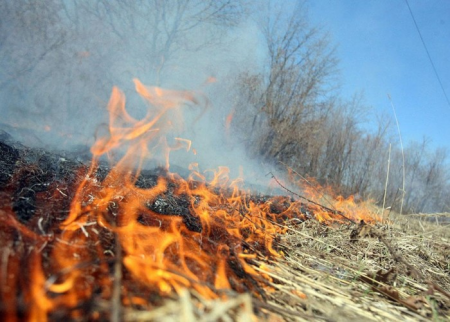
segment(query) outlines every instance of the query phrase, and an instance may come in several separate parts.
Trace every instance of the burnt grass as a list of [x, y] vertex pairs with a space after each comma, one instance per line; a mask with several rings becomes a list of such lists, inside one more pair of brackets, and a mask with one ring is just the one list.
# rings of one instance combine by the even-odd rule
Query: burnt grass
[[[0, 141], [0, 193], [2, 197], [2, 205], [10, 204], [11, 208], [21, 223], [27, 223], [35, 216], [40, 204], [36, 197], [47, 194], [56, 187], [62, 196], [67, 195], [63, 204], [59, 203], [57, 205], [61, 214], [60, 221], [65, 219], [64, 213], [68, 213], [71, 199], [80, 180], [88, 171], [89, 163], [86, 158], [76, 160], [76, 154], [68, 152], [52, 153], [43, 149], [29, 148], [11, 140], [7, 135], [3, 134], [3, 142]], [[201, 233], [202, 228], [199, 220], [190, 210], [190, 197], [186, 195], [173, 195], [177, 185], [167, 177], [166, 171], [161, 167], [149, 170], [142, 170], [134, 185], [139, 188], [146, 189], [156, 186], [159, 177], [165, 177], [169, 182], [167, 191], [159, 196], [153, 201], [147, 204], [148, 208], [158, 214], [180, 216], [189, 230]], [[99, 165], [95, 173], [97, 180], [101, 183], [110, 171], [109, 166], [105, 163]], [[274, 203], [270, 205], [271, 212], [278, 214], [284, 211], [289, 205], [289, 201], [283, 199], [278, 203]], [[258, 205], [266, 202], [274, 196], [262, 195], [255, 193], [250, 200]], [[185, 174], [189, 173], [184, 169], [177, 169]], [[303, 207], [302, 211], [306, 213], [308, 209]], [[49, 200], [44, 201], [48, 203], [53, 203]]]
[[[55, 235], [61, 233], [59, 226], [67, 217], [70, 211], [70, 204], [76, 193], [76, 189], [88, 172], [89, 160], [68, 152], [49, 152], [43, 149], [30, 148], [13, 141], [7, 134], [2, 133], [0, 145], [0, 224], [2, 228], [0, 235], [0, 247], [9, 247], [15, 256], [9, 260], [7, 270], [14, 263], [23, 270], [31, 265], [27, 260], [27, 247], [39, 247], [44, 270], [51, 271], [51, 249], [50, 244]], [[158, 168], [150, 170], [142, 170], [135, 183], [137, 187], [146, 189], [155, 186], [162, 176], [168, 181], [167, 190], [145, 204], [149, 211], [160, 216], [180, 216], [186, 228], [193, 232], [201, 233], [203, 228], [200, 220], [192, 209], [192, 204], [197, 202], [196, 198], [186, 194], [174, 195], [178, 183], [170, 179], [164, 169]], [[246, 273], [233, 249], [234, 245], [241, 245], [244, 250], [256, 251], [264, 255], [267, 251], [262, 244], [249, 244], [230, 235], [220, 221], [211, 225], [211, 233], [208, 239], [208, 251], [212, 253], [218, 252], [217, 246], [225, 240], [230, 245], [227, 256], [227, 266], [230, 272], [229, 282], [232, 288], [239, 292], [256, 292], [261, 299], [265, 298], [264, 291], [255, 278]], [[28, 278], [23, 276], [19, 277], [15, 275], [5, 286], [14, 291], [9, 295], [17, 298], [6, 300], [3, 295], [0, 310], [5, 317], [12, 314], [7, 308], [14, 305], [19, 316], [27, 316], [27, 295], [19, 288]], [[94, 298], [81, 300], [79, 305], [66, 311], [62, 308], [50, 313], [55, 319], [71, 314], [70, 310], [77, 310], [88, 316], [99, 311], [95, 304], [95, 296], [101, 293], [101, 289], [95, 290], [97, 286], [92, 286]], [[99, 261], [105, 261], [111, 276], [114, 272], [115, 257], [107, 257], [100, 260], [93, 250], [89, 255], [93, 269], [86, 271], [93, 277], [103, 273], [104, 268]], [[100, 229], [98, 240], [105, 252], [115, 253], [116, 248], [115, 235], [106, 229]], [[272, 203], [269, 209], [274, 214], [280, 214], [289, 207], [290, 198], [284, 197]], [[108, 164], [99, 164], [94, 175], [100, 184], [105, 179], [110, 170]], [[246, 201], [262, 205], [272, 197], [255, 194]], [[141, 225], [151, 225], [155, 224], [149, 216], [139, 216], [137, 220]], [[116, 204], [109, 207], [109, 218], [114, 221], [114, 216], [120, 205]], [[134, 294], [146, 294], [140, 285], [135, 284]], [[151, 301], [155, 304], [160, 301], [158, 295], [152, 294]], [[124, 279], [129, 278], [128, 273], [124, 271]], [[58, 278], [58, 271], [52, 278]], [[192, 186], [198, 184], [191, 181]], [[103, 318], [109, 318], [107, 313]]]

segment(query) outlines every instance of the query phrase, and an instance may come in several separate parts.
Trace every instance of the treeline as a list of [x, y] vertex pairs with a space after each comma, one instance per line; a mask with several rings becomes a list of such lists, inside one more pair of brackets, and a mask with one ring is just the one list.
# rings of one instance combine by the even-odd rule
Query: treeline
[[[388, 116], [372, 117], [359, 96], [347, 102], [339, 96], [339, 64], [331, 41], [321, 29], [309, 25], [305, 3], [244, 0], [151, 0], [146, 1], [108, 0], [47, 0], [1, 0], [0, 5], [0, 124], [6, 131], [19, 128], [30, 131], [41, 145], [50, 141], [67, 144], [80, 140], [88, 144], [107, 117], [106, 105], [112, 85], [132, 91], [132, 78], [137, 77], [147, 84], [195, 90], [209, 76], [221, 76], [222, 82], [217, 85], [222, 93], [210, 98], [223, 117], [234, 107], [233, 129], [248, 151], [280, 167], [280, 161], [304, 175], [316, 178], [320, 183], [333, 186], [344, 195], [357, 194], [363, 198], [371, 198], [382, 204], [386, 193], [385, 205], [404, 212], [449, 211], [450, 179], [446, 150], [433, 149], [428, 141], [407, 144], [403, 152], [400, 148], [399, 140]], [[141, 101], [134, 105], [132, 99], [127, 101], [131, 113], [137, 117], [143, 116]], [[242, 49], [235, 44], [241, 40], [259, 42], [253, 49], [248, 42]], [[238, 56], [253, 54], [249, 61]], [[370, 128], [366, 124], [368, 118], [373, 118]], [[226, 94], [222, 88], [228, 83]], [[389, 168], [387, 190], [385, 184]]]
[[[326, 34], [308, 24], [308, 20], [303, 7], [299, 6], [294, 12], [280, 11], [260, 24], [266, 41], [268, 57], [266, 65], [260, 70], [241, 74], [238, 82], [240, 105], [246, 107], [238, 110], [235, 125], [248, 149], [254, 153], [282, 167], [287, 165], [304, 176], [314, 177], [320, 184], [331, 186], [343, 196], [354, 195], [364, 199], [374, 199], [378, 204], [403, 213], [424, 212], [450, 212], [450, 178], [448, 152], [444, 149], [434, 149], [426, 138], [421, 142], [411, 142], [403, 149], [396, 128], [392, 126], [391, 118], [382, 115], [376, 116], [365, 107], [361, 98], [356, 95], [351, 101], [342, 101], [335, 80], [338, 63]], [[368, 118], [372, 119], [368, 126]]]

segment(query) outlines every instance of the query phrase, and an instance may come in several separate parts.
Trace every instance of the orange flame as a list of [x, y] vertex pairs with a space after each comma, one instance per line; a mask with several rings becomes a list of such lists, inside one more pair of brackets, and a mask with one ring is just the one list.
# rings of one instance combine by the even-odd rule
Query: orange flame
[[[255, 269], [250, 263], [258, 256], [281, 257], [275, 246], [275, 237], [287, 231], [284, 221], [290, 218], [306, 219], [301, 209], [303, 204], [288, 197], [260, 198], [241, 192], [242, 179], [231, 180], [227, 166], [201, 173], [195, 163], [188, 166], [191, 173], [187, 180], [168, 172], [170, 151], [180, 149], [191, 150], [191, 141], [181, 137], [174, 138], [175, 144], [169, 145], [166, 136], [174, 129], [181, 129], [183, 125], [182, 111], [187, 105], [201, 106], [201, 95], [185, 91], [177, 91], [145, 86], [135, 78], [136, 91], [148, 105], [147, 114], [141, 119], [135, 119], [127, 112], [125, 96], [118, 88], [114, 87], [108, 104], [109, 116], [108, 134], [98, 138], [91, 148], [93, 158], [89, 169], [81, 168], [78, 174], [77, 187], [71, 200], [69, 213], [63, 221], [55, 220], [61, 216], [43, 200], [41, 209], [50, 219], [45, 229], [39, 221], [29, 227], [39, 227], [33, 230], [14, 219], [12, 209], [0, 210], [0, 226], [6, 233], [0, 236], [0, 242], [6, 244], [17, 232], [31, 250], [23, 268], [30, 271], [29, 279], [18, 276], [20, 262], [17, 257], [12, 258], [5, 269], [0, 270], [0, 278], [5, 282], [0, 294], [3, 303], [7, 304], [9, 321], [17, 316], [18, 305], [15, 295], [18, 288], [23, 288], [24, 301], [30, 306], [26, 314], [28, 319], [43, 321], [62, 308], [70, 309], [70, 317], [83, 318], [82, 303], [95, 299], [108, 300], [112, 297], [113, 279], [110, 274], [111, 263], [119, 261], [123, 266], [122, 305], [149, 305], [148, 292], [164, 295], [191, 287], [208, 299], [222, 295], [221, 290], [233, 289], [239, 292], [249, 291], [258, 296], [260, 288], [255, 288], [261, 278], [270, 279], [264, 266]], [[166, 173], [149, 182], [141, 176], [146, 160], [164, 155]], [[333, 206], [350, 214], [355, 205], [353, 200], [338, 198]], [[56, 183], [51, 198], [63, 206], [67, 196]], [[313, 208], [318, 219], [322, 221], [339, 219], [318, 206]], [[105, 156], [112, 167], [108, 172], [100, 163]], [[355, 212], [350, 218], [367, 217]], [[5, 276], [4, 272], [14, 272], [11, 278]], [[92, 316], [98, 318], [102, 313], [95, 311]], [[227, 119], [228, 125], [232, 119], [232, 112]], [[25, 256], [23, 248], [17, 254]]]
[[225, 129], [227, 137], [229, 136], [230, 132], [231, 125], [234, 115], [234, 108], [227, 116], [225, 122]]
[[300, 188], [304, 192], [305, 196], [313, 202], [311, 205], [314, 213], [314, 217], [321, 222], [328, 223], [336, 221], [343, 222], [346, 220], [358, 221], [363, 220], [368, 223], [382, 220], [381, 218], [374, 214], [370, 206], [374, 204], [371, 200], [355, 202], [353, 194], [346, 198], [340, 195], [336, 195], [331, 186], [325, 187], [321, 186], [314, 178], [306, 178], [300, 177], [291, 169], [289, 169], [289, 180]]
[[[280, 256], [272, 247], [273, 235], [283, 230], [269, 222], [267, 213], [253, 202], [247, 202], [238, 190], [238, 181], [230, 182], [228, 168], [220, 167], [207, 185], [204, 176], [194, 170], [192, 175], [197, 181], [186, 181], [176, 176], [160, 177], [154, 186], [144, 189], [136, 185], [144, 159], [151, 157], [157, 147], [165, 151], [167, 164], [170, 151], [181, 148], [190, 149], [191, 143], [188, 139], [176, 138], [177, 145], [171, 147], [167, 146], [165, 135], [181, 115], [181, 107], [188, 103], [197, 104], [197, 99], [192, 93], [164, 90], [157, 87], [147, 87], [135, 80], [136, 90], [150, 105], [149, 111], [143, 119], [137, 120], [129, 115], [125, 107], [125, 97], [119, 89], [114, 88], [108, 107], [110, 114], [109, 135], [98, 139], [91, 149], [94, 156], [91, 167], [77, 191], [72, 203], [70, 214], [61, 226], [62, 232], [60, 250], [55, 249], [55, 258], [62, 268], [78, 265], [78, 257], [67, 257], [68, 247], [86, 244], [92, 237], [86, 227], [101, 227], [116, 233], [124, 251], [123, 264], [135, 279], [164, 294], [187, 287], [193, 287], [205, 297], [216, 297], [215, 293], [206, 284], [210, 283], [218, 289], [231, 288], [231, 280], [235, 280], [234, 287], [239, 289], [236, 273], [229, 265], [230, 257], [234, 258], [248, 275], [258, 275], [245, 261], [254, 256], [245, 250], [242, 240], [250, 244], [255, 242], [265, 247], [272, 256]], [[169, 216], [156, 213], [149, 205], [158, 203], [161, 195], [167, 196], [170, 185], [176, 185], [172, 196], [183, 200], [189, 210], [184, 216]], [[82, 277], [80, 271], [75, 270], [64, 277], [60, 283], [52, 285], [50, 290], [56, 293], [69, 293]], [[107, 155], [114, 167], [100, 184], [94, 177], [101, 155]], [[115, 152], [123, 146], [127, 147], [126, 153], [118, 160], [114, 160]], [[226, 190], [230, 188], [229, 197], [216, 193], [210, 189]], [[111, 204], [120, 204], [114, 215], [111, 219]], [[228, 244], [223, 244], [222, 238], [228, 238]], [[86, 254], [78, 255], [82, 258], [90, 257]], [[172, 111], [174, 118], [167, 115]], [[241, 211], [247, 213], [243, 217]]]

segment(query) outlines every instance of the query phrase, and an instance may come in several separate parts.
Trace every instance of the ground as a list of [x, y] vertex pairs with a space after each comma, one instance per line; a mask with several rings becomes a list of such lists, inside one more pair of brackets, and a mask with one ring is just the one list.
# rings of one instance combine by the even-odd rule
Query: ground
[[254, 320], [278, 321], [282, 320], [327, 321], [442, 321], [450, 319], [450, 227], [431, 223], [423, 216], [391, 214], [386, 222], [369, 225], [367, 229], [354, 224], [322, 224], [313, 220], [289, 225], [289, 231], [279, 239], [284, 256], [275, 260], [260, 259], [258, 270], [270, 278], [268, 298], [264, 300], [246, 295], [232, 295], [226, 300], [206, 301], [195, 294], [183, 293], [180, 298], [168, 301], [166, 305], [151, 312], [128, 312], [126, 316], [131, 319], [179, 320], [183, 316], [191, 317], [192, 321], [201, 320], [205, 321], [218, 320], [227, 321], [236, 320], [247, 321], [253, 315]]

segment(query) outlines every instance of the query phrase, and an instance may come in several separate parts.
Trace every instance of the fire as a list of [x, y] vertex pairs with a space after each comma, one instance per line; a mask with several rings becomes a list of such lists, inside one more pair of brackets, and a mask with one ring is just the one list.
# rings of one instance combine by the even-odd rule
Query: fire
[[225, 122], [225, 128], [227, 136], [229, 135], [231, 124], [234, 116], [234, 112], [236, 111], [232, 110], [227, 116]]
[[381, 221], [381, 217], [375, 215], [371, 208], [374, 202], [370, 200], [356, 202], [354, 194], [346, 198], [340, 195], [336, 195], [332, 187], [328, 186], [322, 186], [313, 178], [305, 178], [290, 168], [288, 168], [289, 176], [290, 181], [301, 189], [306, 197], [312, 202], [311, 207], [317, 220], [324, 223], [352, 221], [356, 222], [363, 220], [368, 223], [379, 221]]
[[[83, 317], [83, 304], [98, 300], [111, 300], [115, 283], [121, 282], [120, 301], [123, 305], [137, 305], [148, 309], [152, 307], [151, 295], [165, 296], [173, 292], [180, 293], [186, 288], [192, 288], [206, 298], [224, 297], [224, 290], [231, 289], [240, 292], [251, 292], [257, 297], [263, 287], [260, 280], [270, 277], [253, 268], [252, 261], [259, 256], [275, 258], [282, 256], [276, 246], [276, 236], [286, 232], [285, 220], [292, 218], [307, 219], [300, 202], [287, 197], [256, 197], [241, 191], [242, 179], [230, 180], [228, 168], [224, 167], [205, 173], [199, 172], [197, 164], [190, 164], [191, 175], [186, 179], [169, 172], [169, 152], [179, 149], [191, 151], [191, 140], [178, 137], [174, 139], [175, 144], [168, 144], [168, 134], [183, 127], [182, 114], [185, 107], [207, 105], [200, 93], [169, 90], [144, 85], [138, 80], [134, 80], [136, 90], [148, 106], [147, 115], [141, 119], [136, 119], [127, 112], [125, 95], [115, 87], [108, 104], [109, 116], [108, 134], [97, 138], [91, 149], [93, 158], [89, 168], [80, 168], [76, 180], [76, 189], [55, 185], [50, 191], [51, 204], [42, 199], [41, 214], [47, 216], [44, 225], [42, 219], [32, 219], [26, 227], [15, 219], [12, 209], [1, 210], [2, 245], [12, 245], [10, 241], [19, 236], [28, 248], [27, 253], [23, 247], [8, 255], [1, 269], [2, 287], [1, 298], [8, 308], [6, 314], [11, 321], [24, 314], [31, 320], [45, 320], [51, 315], [57, 318], [65, 309], [72, 319]], [[150, 181], [143, 176], [147, 160], [163, 155], [164, 173]], [[340, 219], [336, 216], [318, 206], [313, 210], [320, 221]], [[338, 199], [335, 208], [348, 214], [354, 205], [352, 200]], [[70, 210], [67, 216], [61, 220], [54, 204], [62, 206], [71, 197]], [[20, 313], [20, 306], [13, 295], [19, 292], [22, 296], [23, 305], [30, 306], [25, 313]], [[91, 318], [105, 318], [105, 313], [92, 309]], [[20, 275], [19, 265], [31, 275]], [[109, 170], [105, 172], [104, 159], [109, 162]], [[360, 214], [353, 213], [351, 219], [359, 218]]]

